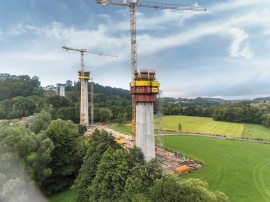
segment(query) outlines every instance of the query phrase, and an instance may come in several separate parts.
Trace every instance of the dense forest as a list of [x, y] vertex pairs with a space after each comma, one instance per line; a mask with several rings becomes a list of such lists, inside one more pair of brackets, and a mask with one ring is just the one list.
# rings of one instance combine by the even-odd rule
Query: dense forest
[[[61, 97], [55, 92], [51, 90], [44, 90], [41, 88], [39, 79], [36, 75], [32, 78], [26, 75], [17, 76], [6, 74], [0, 74], [0, 119], [16, 119], [29, 116], [44, 110], [50, 112], [53, 120], [59, 118], [65, 120], [71, 120], [76, 123], [79, 123], [80, 107], [80, 82], [73, 82], [69, 80], [66, 81], [66, 97]], [[131, 117], [131, 96], [129, 91], [117, 88], [105, 87], [94, 82], [94, 121], [100, 121], [102, 122], [119, 118], [120, 121], [125, 121], [127, 117]], [[89, 92], [89, 101], [91, 96]], [[89, 82], [89, 84], [89, 90], [91, 87]]]

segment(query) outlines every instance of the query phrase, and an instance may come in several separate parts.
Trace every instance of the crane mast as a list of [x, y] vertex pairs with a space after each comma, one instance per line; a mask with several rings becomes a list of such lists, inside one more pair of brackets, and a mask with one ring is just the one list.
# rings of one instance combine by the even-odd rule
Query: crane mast
[[[137, 71], [137, 52], [136, 33], [136, 7], [142, 7], [160, 9], [164, 9], [185, 10], [202, 11], [206, 11], [206, 7], [202, 7], [189, 5], [171, 4], [155, 2], [151, 2], [134, 0], [113, 0], [115, 1], [109, 0], [96, 0], [97, 4], [102, 4], [104, 8], [107, 5], [111, 5], [126, 6], [130, 7], [130, 25], [131, 47], [131, 63], [132, 81], [136, 80], [135, 79], [134, 76]], [[133, 98], [134, 95], [132, 95], [132, 132], [133, 140], [135, 143], [136, 131], [136, 103]]]
[[[81, 53], [81, 69], [79, 78], [81, 79], [81, 100], [80, 109], [81, 113], [80, 114], [80, 124], [88, 126], [88, 120], [86, 122], [86, 117], [88, 118], [88, 90], [86, 91], [85, 81], [86, 83], [90, 78], [90, 72], [85, 72], [84, 69], [84, 53], [88, 53], [95, 54], [102, 56], [104, 56], [119, 57], [117, 56], [105, 53], [103, 53], [95, 51], [89, 51], [85, 49], [81, 49], [71, 48], [64, 46], [61, 48], [66, 49], [67, 52], [68, 50], [77, 51]], [[93, 113], [91, 112], [91, 124], [93, 124]], [[92, 100], [93, 102], [93, 98], [91, 98]], [[93, 107], [93, 105], [90, 106]], [[93, 109], [90, 110], [92, 111]], [[86, 100], [87, 98], [87, 102]], [[87, 111], [87, 115], [86, 113]]]

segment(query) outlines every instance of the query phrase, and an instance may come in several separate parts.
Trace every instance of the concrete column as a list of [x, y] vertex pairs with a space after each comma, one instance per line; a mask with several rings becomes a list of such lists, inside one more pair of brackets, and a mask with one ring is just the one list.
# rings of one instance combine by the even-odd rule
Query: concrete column
[[147, 161], [148, 161], [155, 157], [155, 148], [154, 127], [153, 102], [137, 102], [136, 105], [136, 146], [140, 148], [144, 154], [146, 162]]
[[[84, 88], [85, 90], [84, 95], [85, 95], [84, 99], [85, 103], [81, 103], [80, 116], [81, 117], [83, 107], [81, 106], [84, 105], [85, 111], [84, 109], [85, 115], [85, 125], [88, 126], [89, 126], [89, 121], [88, 106], [89, 108], [88, 103], [88, 80], [84, 80]], [[81, 90], [82, 88], [83, 83], [81, 81]], [[81, 101], [82, 99], [82, 92], [81, 94]], [[80, 120], [80, 123], [82, 123], [82, 120]]]
[[64, 85], [60, 85], [60, 96], [65, 96], [65, 86]]
[[88, 128], [89, 125], [89, 114], [88, 107], [89, 109], [88, 102], [88, 80], [85, 80], [84, 84], [85, 86], [85, 123]]

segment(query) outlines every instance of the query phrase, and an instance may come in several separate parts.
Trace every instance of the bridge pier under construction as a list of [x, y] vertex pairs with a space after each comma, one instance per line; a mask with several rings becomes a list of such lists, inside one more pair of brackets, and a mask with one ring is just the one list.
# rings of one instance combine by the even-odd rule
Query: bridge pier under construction
[[79, 78], [81, 82], [81, 99], [80, 116], [80, 124], [84, 125], [88, 127], [89, 125], [89, 112], [88, 107], [89, 109], [88, 102], [88, 81], [90, 78], [90, 72], [87, 72], [79, 71]]
[[153, 102], [137, 102], [136, 105], [136, 146], [140, 148], [144, 154], [147, 161], [155, 157], [155, 146], [154, 127], [154, 120], [153, 113], [154, 115], [153, 106]]
[[154, 102], [157, 101], [157, 95], [159, 91], [159, 82], [156, 81], [155, 75], [155, 71], [153, 70], [150, 71], [146, 69], [141, 69], [139, 74], [136, 70], [134, 76], [134, 81], [132, 81], [130, 85], [131, 89], [132, 97], [132, 101], [136, 103], [136, 117], [135, 121], [136, 131], [135, 136], [134, 134], [135, 139], [135, 143], [137, 147], [141, 148], [142, 151], [145, 157], [145, 160], [148, 161], [155, 157], [155, 148], [154, 125]]

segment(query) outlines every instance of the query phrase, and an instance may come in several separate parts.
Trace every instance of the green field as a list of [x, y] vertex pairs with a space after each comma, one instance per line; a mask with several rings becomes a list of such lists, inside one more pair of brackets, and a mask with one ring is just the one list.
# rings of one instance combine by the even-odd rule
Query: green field
[[243, 137], [245, 138], [252, 139], [256, 139], [269, 140], [270, 142], [270, 129], [264, 127], [264, 126], [256, 124], [246, 124], [245, 133], [244, 131], [244, 135]]
[[270, 201], [270, 161], [269, 157], [270, 149], [270, 145], [266, 144], [229, 140], [223, 140], [214, 138], [187, 136], [165, 136], [165, 147], [174, 150], [180, 151], [185, 155], [203, 162], [208, 165], [204, 168], [189, 175], [185, 176], [185, 178], [199, 178], [204, 181], [208, 182], [210, 190], [215, 191], [222, 191], [229, 197], [231, 201], [239, 202], [240, 201]]
[[[230, 137], [235, 137], [242, 138], [240, 137], [251, 139], [255, 139], [270, 140], [270, 129], [266, 128], [261, 125], [255, 124], [249, 124], [235, 123], [227, 122], [215, 121], [211, 118], [204, 117], [186, 116], [176, 115], [178, 116], [163, 116], [163, 133], [178, 132], [178, 124], [181, 123], [182, 127], [182, 132], [195, 133], [203, 134], [218, 135]], [[112, 126], [111, 128], [122, 133], [127, 135], [131, 133], [131, 124], [127, 124], [124, 126]], [[155, 119], [155, 123], [158, 121]]]
[[[230, 137], [241, 137], [244, 129], [245, 124], [235, 123], [216, 121], [215, 121], [211, 118], [204, 117], [186, 116], [177, 115], [175, 116], [164, 116], [163, 119], [163, 129], [165, 130], [169, 130], [178, 131], [178, 124], [180, 123], [182, 126], [182, 132], [194, 133], [207, 134], [216, 135], [220, 135]], [[156, 119], [155, 122], [157, 121]]]
[[76, 197], [77, 197], [76, 191], [69, 189], [60, 193], [55, 194], [49, 197], [49, 201], [52, 202], [60, 202], [58, 201], [65, 202], [74, 202], [76, 201]]
[[113, 125], [115, 126], [111, 126], [110, 128], [121, 133], [122, 133], [126, 135], [130, 135], [132, 130], [131, 131], [131, 126], [123, 126]]

